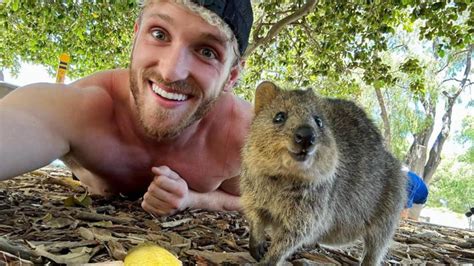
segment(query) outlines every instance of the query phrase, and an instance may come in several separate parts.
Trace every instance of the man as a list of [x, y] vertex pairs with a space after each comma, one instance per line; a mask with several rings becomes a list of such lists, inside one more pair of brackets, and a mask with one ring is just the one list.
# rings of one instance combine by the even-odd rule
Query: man
[[238, 182], [240, 163], [240, 150], [251, 119], [251, 105], [232, 94], [232, 89], [239, 75], [242, 64], [240, 57], [246, 49], [252, 20], [251, 1], [192, 1], [180, 0], [174, 1], [146, 1], [134, 26], [134, 38], [130, 69], [99, 72], [68, 85], [50, 84], [33, 84], [15, 90], [0, 101], [0, 180], [13, 177], [43, 166], [60, 157], [72, 171], [91, 192], [99, 194], [132, 194], [143, 196], [142, 208], [152, 214], [169, 215], [186, 208], [203, 208], [213, 210], [240, 210]]

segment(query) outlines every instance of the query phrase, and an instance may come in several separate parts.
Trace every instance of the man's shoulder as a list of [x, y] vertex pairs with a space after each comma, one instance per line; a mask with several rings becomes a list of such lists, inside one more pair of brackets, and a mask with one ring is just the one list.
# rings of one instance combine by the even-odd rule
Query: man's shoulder
[[253, 116], [253, 109], [251, 104], [235, 95], [229, 94], [224, 96], [223, 102], [221, 102], [220, 107], [215, 109], [217, 119], [214, 119], [214, 126], [220, 129], [215, 132], [222, 132], [222, 128], [224, 127], [229, 131], [227, 137], [233, 139], [239, 143], [243, 141], [244, 136], [246, 135], [248, 130], [250, 126], [251, 120]]
[[114, 70], [108, 70], [97, 72], [86, 77], [80, 79], [72, 83], [71, 86], [78, 88], [95, 87], [103, 89], [110, 93], [115, 93], [119, 91], [125, 90], [129, 83], [129, 72], [124, 69], [116, 69]]
[[245, 124], [249, 123], [252, 118], [253, 114], [253, 108], [251, 104], [247, 101], [233, 94], [229, 93], [224, 100], [223, 108], [217, 111], [223, 116], [225, 116], [224, 119], [232, 121], [234, 123], [240, 123]]

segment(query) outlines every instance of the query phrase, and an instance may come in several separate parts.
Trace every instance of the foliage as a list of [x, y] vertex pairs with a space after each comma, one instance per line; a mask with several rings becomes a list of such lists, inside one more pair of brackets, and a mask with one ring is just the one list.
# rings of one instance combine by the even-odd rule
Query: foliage
[[[261, 46], [248, 58], [246, 74], [242, 80], [239, 92], [243, 95], [261, 79], [270, 79], [294, 83], [296, 87], [316, 85], [326, 88], [325, 92], [337, 96], [360, 94], [359, 89], [350, 77], [352, 71], [361, 70], [367, 83], [380, 87], [395, 81], [377, 54], [387, 49], [388, 39], [395, 31], [397, 26], [402, 24], [409, 29], [415, 20], [424, 20], [420, 38], [438, 38], [437, 51], [441, 55], [448, 49], [472, 43], [472, 18], [466, 23], [459, 22], [462, 14], [466, 13], [472, 15], [472, 6], [466, 1], [455, 1], [449, 4], [437, 2], [415, 5], [413, 1], [375, 2], [356, 3], [345, 1], [317, 1], [316, 5], [306, 16], [285, 27], [270, 43]], [[60, 53], [67, 51], [72, 55], [71, 70], [68, 75], [73, 79], [99, 70], [127, 66], [131, 47], [132, 29], [137, 13], [136, 0], [116, 1], [31, 1], [7, 0], [0, 2], [0, 22], [2, 26], [4, 39], [0, 44], [0, 68], [18, 71], [20, 61], [42, 64], [53, 74]], [[253, 41], [268, 33], [273, 25], [305, 5], [306, 1], [272, 0], [254, 2], [255, 23]], [[407, 61], [404, 69], [409, 72], [417, 69], [416, 61]], [[423, 90], [423, 80], [419, 81], [412, 86], [414, 90]]]
[[[260, 47], [248, 60], [247, 64], [251, 70], [246, 77], [246, 83], [253, 82], [263, 79], [292, 82], [298, 87], [304, 87], [316, 84], [324, 85], [331, 84], [326, 90], [336, 96], [348, 95], [353, 92], [357, 93], [358, 88], [353, 86], [354, 80], [349, 78], [351, 71], [360, 68], [366, 70], [371, 69], [366, 73], [385, 72], [385, 68], [376, 55], [376, 51], [386, 49], [386, 44], [384, 34], [393, 31], [390, 20], [391, 6], [370, 4], [362, 5], [338, 1], [328, 3], [318, 2], [314, 10], [301, 20], [285, 27], [270, 45]], [[261, 34], [266, 34], [272, 26], [290, 13], [303, 5], [305, 1], [266, 1], [258, 4], [258, 8], [264, 10]], [[365, 79], [373, 79], [368, 73]]]
[[383, 63], [389, 66], [389, 70], [393, 78], [393, 82], [385, 85], [384, 96], [386, 100], [386, 106], [389, 117], [392, 134], [392, 150], [399, 159], [403, 160], [410, 145], [408, 142], [414, 136], [428, 129], [434, 122], [433, 114], [430, 113], [430, 109], [436, 104], [440, 88], [437, 82], [436, 74], [440, 63], [436, 61], [427, 48], [421, 48], [426, 41], [418, 41], [419, 32], [407, 32], [402, 29], [397, 29], [396, 33], [389, 39], [391, 50], [380, 53]]
[[457, 134], [456, 138], [459, 143], [463, 144], [468, 145], [468, 149], [467, 150], [464, 154], [460, 156], [460, 161], [472, 164], [474, 163], [474, 116], [470, 115], [464, 118], [462, 123], [462, 127], [461, 131]]
[[131, 39], [133, 35], [133, 24], [135, 20], [137, 11], [135, 0], [111, 2], [107, 1], [34, 1], [7, 0], [0, 3], [0, 23], [2, 30], [2, 42], [0, 42], [0, 69], [9, 69], [15, 73], [19, 71], [21, 61], [30, 62], [44, 65], [52, 76], [58, 64], [59, 55], [64, 52], [69, 53], [72, 57], [68, 74], [72, 78], [77, 78], [101, 70], [120, 67], [127, 67], [131, 49]]
[[[318, 84], [326, 85], [328, 80], [333, 86], [326, 87], [326, 93], [340, 97], [360, 94], [360, 88], [354, 85], [356, 81], [350, 77], [355, 72], [362, 73], [363, 81], [378, 88], [386, 87], [394, 84], [397, 80], [390, 71], [390, 67], [380, 58], [380, 53], [390, 48], [390, 40], [400, 26], [409, 31], [413, 30], [415, 24], [422, 24], [418, 35], [420, 39], [436, 40], [435, 50], [438, 56], [443, 58], [448, 51], [465, 47], [472, 42], [473, 30], [472, 19], [465, 17], [472, 16], [472, 5], [468, 5], [466, 1], [456, 1], [448, 4], [437, 2], [418, 4], [412, 1], [376, 2], [355, 3], [350, 1], [318, 1], [314, 9], [306, 16], [296, 22], [286, 26], [278, 36], [268, 45], [262, 46], [253, 53], [247, 62], [248, 71], [243, 84], [255, 84], [258, 80], [267, 79], [291, 82], [300, 87]], [[261, 1], [256, 4], [257, 11], [257, 25], [254, 29], [254, 40], [270, 31], [274, 25], [293, 12], [303, 7], [307, 1], [274, 1]], [[400, 66], [400, 70], [414, 77], [408, 88], [417, 96], [423, 97], [426, 90], [426, 80], [421, 76], [423, 67], [417, 59], [409, 58]]]
[[436, 173], [434, 179], [430, 185], [427, 206], [432, 207], [439, 207], [443, 206], [443, 202], [447, 202], [447, 208], [455, 212], [461, 213], [465, 213], [468, 209], [474, 205], [474, 168], [472, 164], [464, 163], [456, 163], [456, 159], [452, 160], [444, 160], [441, 164], [438, 171]]

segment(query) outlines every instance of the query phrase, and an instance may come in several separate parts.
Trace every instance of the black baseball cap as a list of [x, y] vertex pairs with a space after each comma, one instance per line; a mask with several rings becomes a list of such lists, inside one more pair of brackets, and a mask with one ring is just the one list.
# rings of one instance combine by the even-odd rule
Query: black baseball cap
[[253, 13], [251, 4], [251, 0], [192, 0], [192, 2], [204, 7], [209, 10], [215, 13], [225, 21], [233, 32], [237, 39], [240, 54], [243, 55], [248, 45], [249, 37], [251, 29], [253, 22]]

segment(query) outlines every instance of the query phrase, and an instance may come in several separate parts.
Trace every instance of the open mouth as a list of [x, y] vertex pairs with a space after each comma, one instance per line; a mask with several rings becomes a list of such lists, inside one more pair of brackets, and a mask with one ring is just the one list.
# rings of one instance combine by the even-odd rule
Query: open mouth
[[189, 97], [189, 95], [177, 93], [168, 92], [164, 90], [154, 83], [150, 81], [151, 85], [152, 91], [159, 96], [167, 100], [174, 101], [186, 101]]

